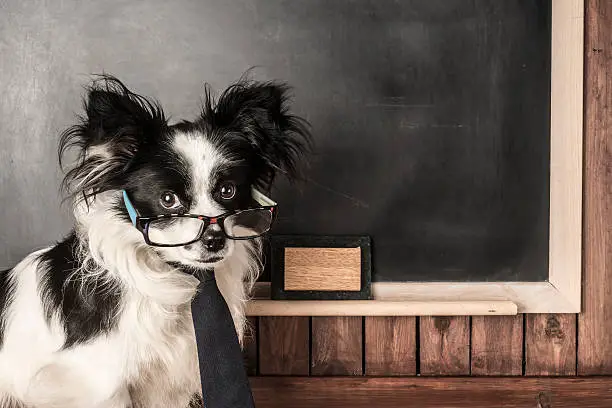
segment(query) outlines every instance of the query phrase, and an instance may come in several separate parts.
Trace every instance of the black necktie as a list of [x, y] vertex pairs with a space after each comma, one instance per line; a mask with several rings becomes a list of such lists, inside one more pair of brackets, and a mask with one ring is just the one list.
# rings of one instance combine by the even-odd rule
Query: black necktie
[[254, 403], [234, 325], [230, 312], [224, 299], [218, 289], [213, 273], [209, 273], [200, 283], [199, 290], [192, 302], [192, 314], [195, 332], [204, 406], [206, 408], [254, 408]]

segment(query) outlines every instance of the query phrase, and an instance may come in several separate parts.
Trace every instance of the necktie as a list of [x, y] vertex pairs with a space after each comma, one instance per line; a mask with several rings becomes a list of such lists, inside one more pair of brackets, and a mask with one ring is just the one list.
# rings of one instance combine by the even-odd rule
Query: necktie
[[218, 288], [212, 271], [201, 281], [198, 292], [192, 302], [192, 314], [195, 332], [204, 406], [206, 408], [254, 408], [254, 403], [234, 325], [230, 312]]

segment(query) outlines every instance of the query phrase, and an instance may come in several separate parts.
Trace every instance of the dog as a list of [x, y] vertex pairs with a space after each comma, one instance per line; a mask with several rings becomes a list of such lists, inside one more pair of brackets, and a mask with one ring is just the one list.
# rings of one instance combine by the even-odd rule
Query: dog
[[190, 308], [201, 275], [213, 271], [219, 288], [230, 310], [241, 342], [246, 324], [244, 305], [262, 266], [262, 236], [270, 227], [274, 203], [264, 197], [279, 173], [296, 180], [301, 158], [312, 142], [307, 121], [289, 112], [289, 88], [283, 83], [241, 79], [215, 98], [206, 86], [201, 114], [194, 120], [170, 124], [158, 102], [129, 90], [120, 80], [107, 74], [94, 78], [86, 89], [83, 116], [60, 136], [59, 148], [60, 166], [71, 150], [79, 155], [62, 182], [74, 210], [75, 228], [56, 245], [30, 254], [11, 270], [0, 272], [0, 407], [69, 408], [181, 408], [201, 406], [201, 395], [195, 338]]

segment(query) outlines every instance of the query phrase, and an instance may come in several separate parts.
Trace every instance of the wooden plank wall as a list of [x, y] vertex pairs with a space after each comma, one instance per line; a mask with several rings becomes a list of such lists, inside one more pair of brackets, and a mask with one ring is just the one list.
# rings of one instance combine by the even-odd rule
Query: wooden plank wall
[[522, 316], [468, 317], [311, 317], [259, 317], [259, 335], [248, 338], [245, 354], [250, 375], [349, 376], [467, 376], [576, 376], [577, 356], [576, 315], [540, 315]]
[[[612, 245], [612, 95], [612, 0], [587, 0], [585, 18], [585, 156], [583, 298], [583, 314], [539, 314], [493, 317], [312, 317], [261, 317], [254, 321], [258, 330], [246, 352], [250, 374], [262, 376], [436, 376], [516, 376], [516, 384], [533, 385], [524, 377], [537, 376], [612, 375]], [[257, 392], [264, 392], [272, 383], [256, 378]], [[610, 381], [597, 385], [611, 390]], [[540, 400], [537, 406], [553, 406]], [[568, 384], [579, 389], [584, 385]]]
[[612, 374], [612, 329], [608, 321], [612, 318], [612, 141], [611, 133], [612, 129], [612, 77], [611, 73], [612, 63], [612, 0], [588, 0], [585, 18], [586, 31], [585, 126], [585, 199], [583, 236], [585, 241], [584, 250], [583, 285], [583, 312], [578, 319], [578, 373], [582, 375]]

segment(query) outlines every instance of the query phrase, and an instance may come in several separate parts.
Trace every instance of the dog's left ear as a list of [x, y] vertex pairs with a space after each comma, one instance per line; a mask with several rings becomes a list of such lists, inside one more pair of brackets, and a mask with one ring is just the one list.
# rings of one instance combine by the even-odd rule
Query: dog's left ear
[[298, 163], [312, 147], [312, 141], [307, 121], [289, 112], [289, 87], [283, 83], [273, 82], [253, 82], [241, 81], [227, 89], [219, 98], [215, 105], [208, 91], [201, 120], [204, 124], [216, 129], [225, 129], [221, 133], [225, 143], [237, 138], [248, 143], [252, 159], [259, 164], [260, 169], [257, 182], [264, 188], [269, 188], [278, 172], [282, 173], [291, 180], [299, 177]]
[[118, 79], [109, 75], [99, 75], [87, 89], [87, 94], [84, 100], [85, 115], [80, 117], [78, 123], [63, 132], [60, 139], [59, 150], [60, 166], [63, 157], [68, 150], [75, 148], [78, 154], [78, 161], [66, 174], [62, 185], [70, 196], [83, 197], [94, 196], [98, 193], [108, 190], [121, 188], [124, 173], [138, 151], [144, 146], [153, 142], [166, 128], [167, 124], [163, 111], [157, 102], [148, 99], [131, 91]]

